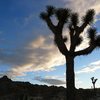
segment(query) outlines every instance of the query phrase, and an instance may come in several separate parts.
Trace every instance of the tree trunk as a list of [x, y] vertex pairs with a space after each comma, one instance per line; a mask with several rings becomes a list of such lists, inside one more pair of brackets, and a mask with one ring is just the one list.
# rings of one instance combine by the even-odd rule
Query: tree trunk
[[74, 67], [74, 57], [66, 57], [66, 81], [67, 95], [67, 100], [75, 100], [75, 80]]
[[95, 83], [93, 83], [93, 87], [95, 91]]

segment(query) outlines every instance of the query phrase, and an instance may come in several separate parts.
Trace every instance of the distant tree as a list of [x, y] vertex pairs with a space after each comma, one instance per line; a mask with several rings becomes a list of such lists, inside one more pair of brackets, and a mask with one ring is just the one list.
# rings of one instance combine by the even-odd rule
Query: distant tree
[[91, 78], [94, 90], [95, 90], [95, 84], [98, 79], [94, 79], [94, 77]]
[[[77, 46], [78, 46], [82, 43], [83, 39], [82, 40], [81, 34], [82, 34], [84, 30], [87, 26], [92, 24], [94, 16], [94, 11], [95, 10], [91, 9], [87, 11], [85, 16], [82, 17], [82, 22], [83, 23], [79, 24], [79, 20], [78, 15], [77, 13], [72, 13], [71, 10], [64, 8], [56, 8], [52, 6], [47, 6], [46, 12], [41, 12], [40, 16], [46, 23], [51, 31], [53, 32], [54, 36], [54, 41], [55, 43], [62, 55], [64, 55], [66, 59], [66, 79], [67, 95], [67, 100], [75, 100], [75, 82], [74, 65], [74, 58], [77, 56], [83, 55], [87, 55], [91, 53], [96, 47], [100, 47], [100, 35], [98, 36], [96, 36], [96, 29], [92, 27], [89, 28], [88, 33], [88, 38], [90, 39], [88, 47], [84, 49], [79, 51], [75, 51]], [[63, 36], [63, 30], [64, 26], [67, 22], [67, 28], [69, 29], [69, 33], [70, 39], [69, 37], [70, 43], [70, 47], [69, 50], [65, 43], [67, 42], [68, 38]], [[55, 17], [57, 19], [56, 24], [53, 23], [54, 19], [53, 18]]]

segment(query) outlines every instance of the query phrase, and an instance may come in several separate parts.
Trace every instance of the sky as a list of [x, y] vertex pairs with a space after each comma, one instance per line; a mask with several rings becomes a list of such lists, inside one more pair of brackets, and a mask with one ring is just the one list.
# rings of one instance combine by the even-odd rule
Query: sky
[[[58, 49], [55, 45], [53, 41], [53, 35], [51, 31], [48, 28], [46, 24], [43, 20], [41, 20], [39, 16], [41, 12], [46, 10], [46, 6], [48, 5], [52, 5], [58, 8], [68, 8], [72, 9], [73, 12], [78, 12], [80, 16], [80, 20], [85, 13], [88, 9], [94, 9], [95, 11], [95, 18], [94, 22], [92, 26], [96, 27], [98, 35], [100, 34], [100, 0], [0, 0], [0, 78], [4, 75], [6, 75], [13, 80], [18, 81], [28, 81], [33, 84], [52, 85], [61, 86], [65, 86], [66, 81], [65, 80], [66, 75], [65, 70], [66, 70], [65, 59], [63, 55], [61, 55]], [[92, 86], [91, 77], [94, 77], [98, 79], [96, 83], [96, 87], [100, 88], [100, 49], [96, 48], [90, 55], [86, 56], [80, 56], [75, 58], [75, 83], [77, 88], [91, 88]], [[78, 50], [82, 49], [88, 46], [88, 40], [86, 37], [86, 31], [84, 31], [83, 37], [85, 38], [84, 42], [76, 49]], [[68, 33], [67, 28], [66, 30], [65, 28], [64, 33]]]

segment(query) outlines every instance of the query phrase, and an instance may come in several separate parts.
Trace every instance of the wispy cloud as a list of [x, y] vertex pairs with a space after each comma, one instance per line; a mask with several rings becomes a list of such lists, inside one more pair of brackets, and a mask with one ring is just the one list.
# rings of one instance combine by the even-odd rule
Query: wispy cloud
[[96, 71], [100, 69], [100, 59], [99, 61], [93, 62], [86, 66], [82, 69], [78, 71], [76, 71], [76, 74], [87, 73], [95, 72]]
[[99, 11], [100, 7], [100, 0], [90, 0], [92, 1], [84, 0], [63, 0], [64, 3], [65, 1], [65, 6], [68, 7], [77, 12], [80, 14], [85, 14], [83, 13], [87, 11], [87, 10], [92, 8], [95, 9], [97, 15], [98, 14], [100, 13], [100, 9]]
[[[66, 76], [65, 75], [63, 76], [44, 76], [46, 77], [39, 76], [35, 76], [34, 79], [35, 80], [46, 84], [51, 85], [62, 86], [66, 87]], [[78, 78], [75, 78], [76, 83], [76, 87], [79, 88], [80, 86], [80, 84], [81, 86], [83, 82]]]
[[[33, 40], [30, 42], [17, 49], [9, 50], [3, 49], [0, 53], [1, 58], [0, 59], [2, 63], [4, 63], [9, 64], [10, 68], [9, 66], [10, 73], [12, 73], [12, 75], [23, 75], [23, 73], [28, 72], [42, 70], [48, 71], [56, 69], [53, 67], [57, 66], [62, 65], [65, 63], [64, 57], [60, 54], [58, 50], [54, 44], [52, 38], [49, 36], [39, 36], [34, 40]], [[17, 74], [14, 74], [15, 73]]]
[[46, 77], [42, 78], [41, 76], [38, 76], [34, 78], [36, 80], [40, 82], [46, 83], [50, 85], [62, 85], [66, 83], [65, 81], [52, 77]]
[[77, 88], [81, 88], [80, 87], [83, 83], [80, 79], [76, 77], [75, 80], [76, 84], [75, 84]]

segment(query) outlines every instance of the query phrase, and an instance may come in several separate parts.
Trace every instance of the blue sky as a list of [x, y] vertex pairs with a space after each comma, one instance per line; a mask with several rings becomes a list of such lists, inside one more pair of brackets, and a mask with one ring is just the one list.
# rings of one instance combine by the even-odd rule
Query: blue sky
[[[92, 0], [90, 1], [84, 0], [36, 0], [0, 0], [0, 75], [1, 77], [6, 74], [14, 80], [23, 81], [28, 81], [34, 84], [45, 84], [50, 85], [65, 86], [65, 60], [63, 56], [60, 53], [55, 45], [54, 46], [52, 33], [47, 27], [45, 22], [43, 22], [39, 17], [39, 15], [43, 10], [44, 12], [47, 5], [52, 5], [59, 8], [60, 7], [70, 8], [74, 11], [79, 13], [81, 17], [83, 15], [84, 15], [87, 10], [91, 8], [95, 9], [96, 13], [94, 26], [97, 27], [97, 31], [99, 35], [100, 33], [100, 10], [99, 12], [100, 6], [100, 0]], [[100, 81], [100, 50], [96, 49], [93, 53], [87, 56], [82, 56], [75, 58], [75, 63], [76, 83], [76, 87], [79, 88], [91, 88], [92, 84], [90, 78], [93, 76], [98, 79], [96, 86], [99, 87]], [[85, 40], [83, 44], [79, 47], [78, 46], [78, 50], [83, 48], [87, 46], [88, 39]], [[64, 34], [65, 33], [69, 32], [66, 30], [64, 30]]]

